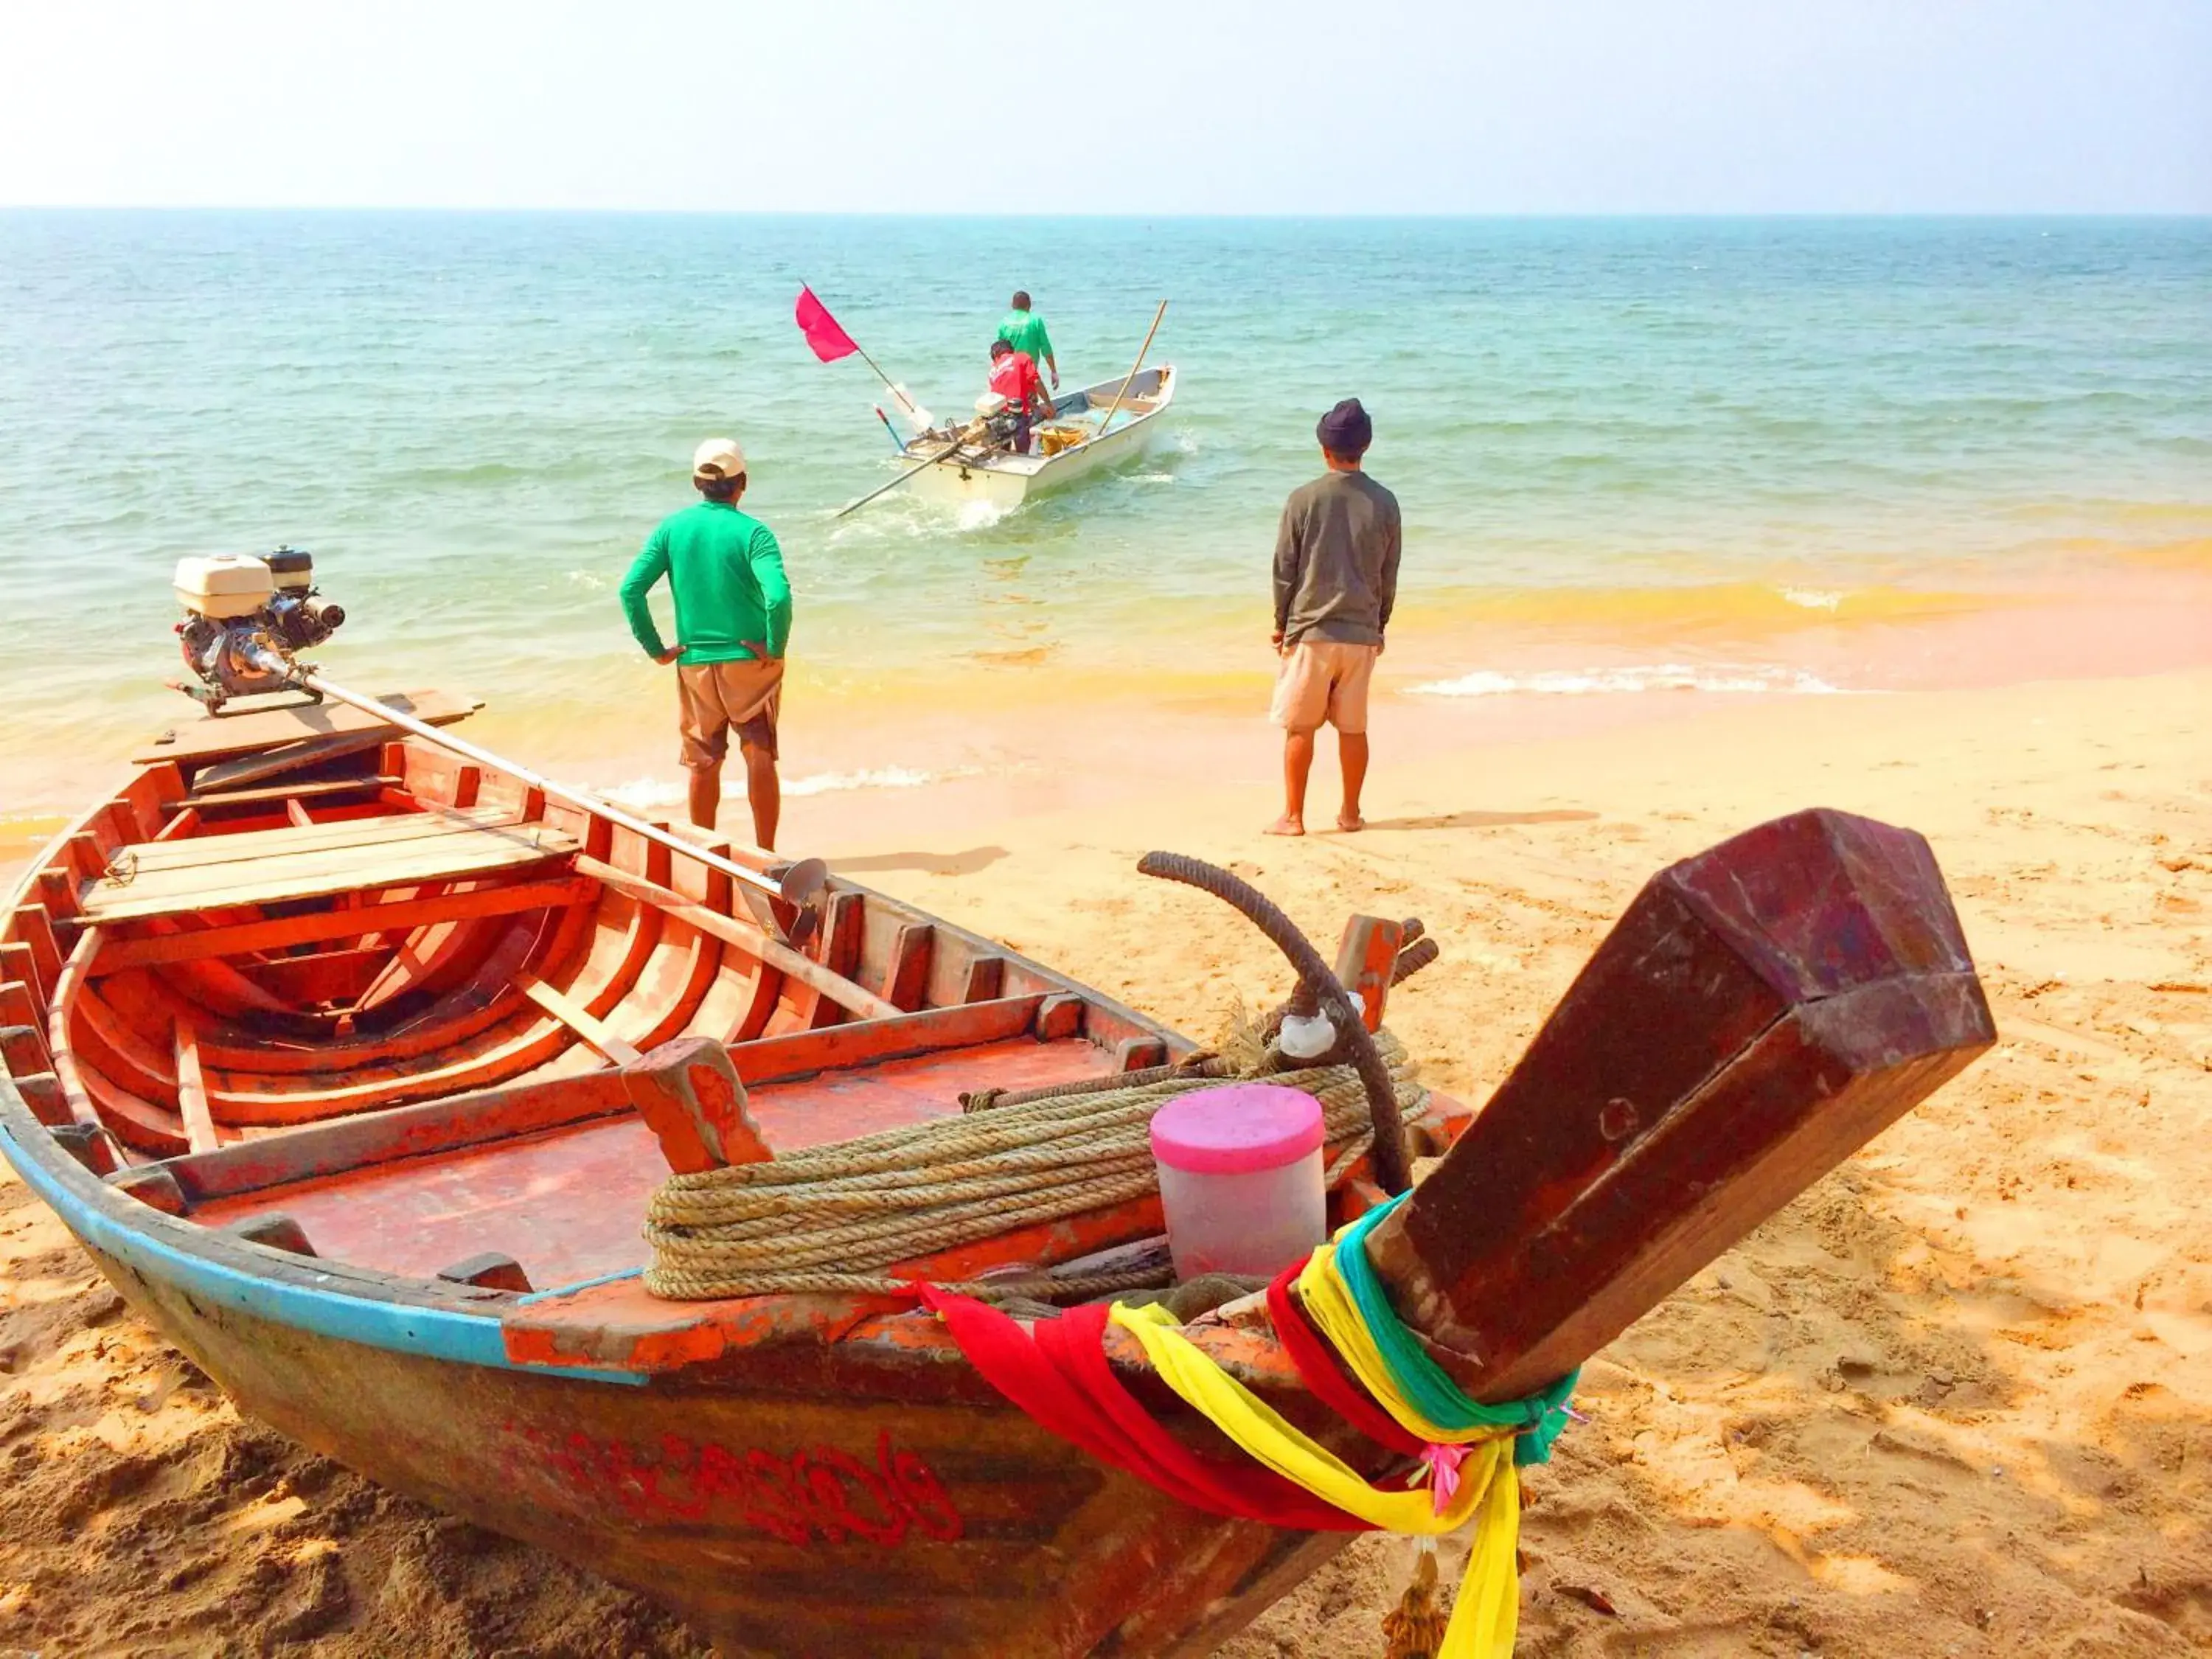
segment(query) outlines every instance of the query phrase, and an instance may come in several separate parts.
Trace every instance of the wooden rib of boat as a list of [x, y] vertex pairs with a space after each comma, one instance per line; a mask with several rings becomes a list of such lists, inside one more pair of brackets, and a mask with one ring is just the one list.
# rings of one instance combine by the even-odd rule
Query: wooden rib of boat
[[[374, 1480], [661, 1597], [733, 1656], [1203, 1655], [1344, 1541], [1199, 1513], [1046, 1433], [981, 1381], [936, 1320], [899, 1298], [825, 1296], [662, 1302], [641, 1288], [641, 1212], [670, 1169], [714, 1161], [684, 1105], [732, 1069], [771, 1154], [958, 1112], [963, 1090], [1030, 1087], [1146, 1067], [1191, 1051], [1187, 1037], [988, 940], [848, 881], [834, 880], [804, 952], [777, 942], [715, 871], [414, 738], [283, 763], [242, 785], [212, 771], [240, 751], [198, 744], [244, 722], [209, 722], [82, 815], [28, 871], [0, 933], [0, 1147], [128, 1298], [252, 1413]], [[1399, 1309], [1477, 1397], [1509, 1398], [1565, 1372], [1960, 1066], [1993, 1038], [1987, 1009], [1932, 857], [1918, 836], [1838, 813], [1808, 812], [1755, 830], [1654, 878], [1480, 1115], [1437, 1100], [1411, 1137], [1444, 1162], [1371, 1236], [1370, 1253]], [[1049, 1271], [1158, 1233], [1156, 1197], [984, 1240], [900, 1267], [905, 1277], [965, 1278], [1004, 1265]], [[1319, 1410], [1265, 1325], [1203, 1315], [1189, 1336], [1283, 1411], [1379, 1476], [1390, 1457]], [[1207, 1439], [1127, 1344], [1110, 1351], [1118, 1370], [1181, 1434]], [[1331, 1197], [1336, 1219], [1376, 1196], [1358, 1167]]]
[[[1030, 456], [998, 450], [980, 456], [965, 450], [922, 467], [904, 489], [925, 499], [955, 504], [981, 502], [1010, 510], [1030, 496], [1060, 488], [1140, 454], [1158, 431], [1158, 418], [1172, 404], [1176, 385], [1173, 365], [1163, 365], [1055, 396], [1053, 420], [1041, 425]], [[905, 453], [915, 460], [938, 455], [945, 448], [943, 434], [930, 433], [909, 441]], [[1111, 412], [1118, 393], [1121, 404], [1103, 437], [1088, 437]]]

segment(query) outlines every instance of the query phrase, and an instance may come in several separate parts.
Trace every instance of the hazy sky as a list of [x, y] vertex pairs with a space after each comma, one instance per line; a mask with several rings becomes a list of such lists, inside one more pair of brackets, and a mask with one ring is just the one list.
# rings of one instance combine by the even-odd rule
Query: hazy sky
[[0, 0], [0, 204], [520, 207], [793, 210], [1194, 212], [2212, 211], [2212, 0], [1461, 0], [1461, 3], [1069, 0], [1026, 5], [787, 0], [781, 4], [386, 0], [342, 6], [319, 0]]

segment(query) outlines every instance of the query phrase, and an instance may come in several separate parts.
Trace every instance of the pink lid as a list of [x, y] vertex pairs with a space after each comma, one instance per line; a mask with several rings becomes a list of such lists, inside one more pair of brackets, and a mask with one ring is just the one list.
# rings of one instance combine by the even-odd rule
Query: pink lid
[[1151, 1145], [1158, 1161], [1179, 1170], [1202, 1174], [1240, 1174], [1279, 1168], [1314, 1152], [1324, 1144], [1323, 1110], [1316, 1097], [1293, 1088], [1261, 1084], [1241, 1084], [1198, 1091], [1173, 1098], [1152, 1117], [1150, 1129]]

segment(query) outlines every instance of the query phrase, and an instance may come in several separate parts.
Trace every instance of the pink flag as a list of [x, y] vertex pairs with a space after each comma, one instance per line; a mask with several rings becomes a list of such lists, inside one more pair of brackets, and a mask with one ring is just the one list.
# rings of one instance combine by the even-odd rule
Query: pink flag
[[795, 321], [819, 361], [826, 362], [836, 361], [859, 351], [858, 346], [807, 287], [803, 285], [795, 307]]

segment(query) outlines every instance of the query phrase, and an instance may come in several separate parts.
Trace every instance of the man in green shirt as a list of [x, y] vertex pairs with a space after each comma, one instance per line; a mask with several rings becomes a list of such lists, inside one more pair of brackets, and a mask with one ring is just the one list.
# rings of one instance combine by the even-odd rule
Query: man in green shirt
[[[703, 500], [664, 520], [649, 537], [621, 585], [620, 599], [628, 624], [641, 647], [659, 664], [678, 665], [683, 764], [690, 773], [689, 806], [691, 823], [711, 830], [716, 823], [729, 730], [736, 727], [746, 769], [747, 793], [757, 847], [772, 849], [780, 813], [776, 722], [793, 611], [791, 591], [777, 540], [768, 527], [737, 507], [747, 485], [746, 460], [734, 439], [704, 441], [695, 453], [693, 480]], [[647, 595], [665, 575], [671, 580], [678, 644], [665, 646], [650, 612]]]
[[1018, 291], [1012, 296], [1012, 308], [1002, 319], [996, 336], [1048, 369], [1053, 390], [1057, 391], [1059, 381], [1056, 362], [1044, 321], [1032, 312], [1030, 295], [1025, 291]]

